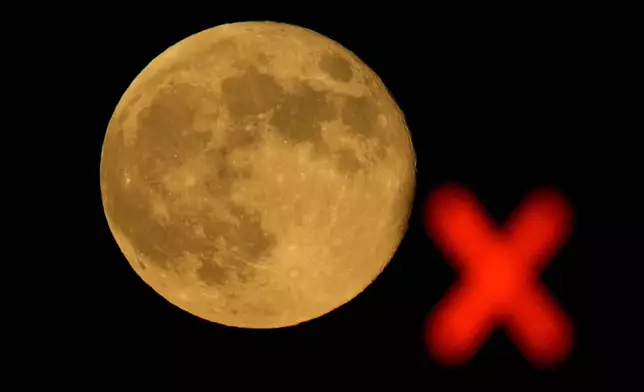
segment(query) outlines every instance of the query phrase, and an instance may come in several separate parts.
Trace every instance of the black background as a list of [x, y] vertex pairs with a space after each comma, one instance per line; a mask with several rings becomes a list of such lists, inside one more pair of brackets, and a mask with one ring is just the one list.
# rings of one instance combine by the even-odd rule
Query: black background
[[[55, 362], [74, 368], [75, 379], [123, 386], [159, 384], [169, 390], [214, 389], [232, 385], [244, 391], [247, 386], [308, 390], [327, 380], [343, 391], [352, 380], [362, 385], [384, 385], [385, 380], [395, 381], [396, 390], [443, 389], [468, 384], [483, 387], [509, 384], [517, 388], [586, 384], [607, 371], [598, 364], [607, 361], [608, 346], [614, 339], [608, 336], [609, 282], [595, 283], [607, 262], [615, 267], [633, 256], [618, 246], [636, 225], [618, 210], [620, 205], [634, 205], [635, 195], [622, 187], [635, 179], [625, 173], [636, 161], [631, 143], [624, 141], [620, 117], [607, 107], [605, 91], [620, 78], [608, 70], [607, 50], [617, 51], [604, 36], [601, 22], [581, 23], [579, 15], [540, 20], [519, 12], [510, 17], [494, 12], [484, 18], [474, 11], [445, 17], [415, 10], [371, 16], [372, 9], [353, 17], [326, 16], [304, 6], [289, 12], [253, 13], [214, 11], [179, 13], [170, 10], [145, 17], [90, 10], [66, 42], [81, 58], [70, 65], [78, 79], [93, 81], [77, 89], [87, 108], [83, 136], [91, 139], [83, 150], [88, 162], [77, 169], [90, 191], [81, 198], [93, 224], [92, 251], [74, 277], [83, 291], [66, 300], [78, 318], [66, 328], [70, 338]], [[393, 260], [377, 280], [353, 301], [322, 317], [294, 327], [267, 331], [235, 329], [206, 322], [167, 303], [134, 273], [113, 240], [103, 214], [98, 177], [101, 147], [107, 124], [120, 97], [137, 74], [158, 54], [186, 36], [219, 24], [247, 20], [270, 20], [295, 24], [315, 30], [349, 48], [378, 73], [407, 117], [417, 155], [417, 188], [408, 231]], [[565, 195], [575, 208], [575, 229], [571, 238], [544, 272], [543, 281], [575, 322], [577, 343], [572, 358], [559, 368], [545, 372], [532, 369], [502, 332], [495, 333], [469, 365], [454, 369], [443, 368], [431, 360], [422, 341], [423, 321], [457, 277], [426, 234], [421, 217], [426, 196], [445, 181], [456, 181], [470, 188], [500, 225], [529, 191], [540, 185], [553, 186]]]

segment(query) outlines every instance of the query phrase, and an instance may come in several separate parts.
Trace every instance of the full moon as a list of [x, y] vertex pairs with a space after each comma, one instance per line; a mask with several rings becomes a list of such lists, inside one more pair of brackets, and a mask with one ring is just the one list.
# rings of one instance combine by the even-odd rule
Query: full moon
[[151, 61], [127, 88], [111, 117], [103, 144], [100, 173], [102, 199], [107, 223], [122, 253], [143, 281], [169, 302], [198, 317], [224, 325], [247, 328], [276, 328], [295, 325], [324, 315], [353, 299], [375, 280], [393, 256], [407, 228], [415, 186], [415, 155], [405, 117], [379, 77], [352, 52], [326, 37], [305, 28], [273, 22], [246, 22], [222, 25], [198, 33], [180, 41]]

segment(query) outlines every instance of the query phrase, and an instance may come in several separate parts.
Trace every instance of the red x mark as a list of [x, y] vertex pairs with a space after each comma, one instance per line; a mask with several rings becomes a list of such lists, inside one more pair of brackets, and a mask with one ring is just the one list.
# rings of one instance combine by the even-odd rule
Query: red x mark
[[549, 366], [566, 359], [572, 347], [572, 328], [568, 318], [538, 279], [539, 272], [552, 258], [570, 232], [571, 209], [563, 197], [556, 192], [545, 190], [536, 191], [527, 197], [502, 230], [497, 229], [473, 195], [466, 189], [450, 184], [439, 189], [429, 197], [425, 218], [429, 234], [460, 274], [460, 279], [427, 318], [426, 340], [429, 350], [436, 359], [448, 364], [465, 363], [471, 359], [496, 325], [502, 324], [526, 359], [538, 366]]

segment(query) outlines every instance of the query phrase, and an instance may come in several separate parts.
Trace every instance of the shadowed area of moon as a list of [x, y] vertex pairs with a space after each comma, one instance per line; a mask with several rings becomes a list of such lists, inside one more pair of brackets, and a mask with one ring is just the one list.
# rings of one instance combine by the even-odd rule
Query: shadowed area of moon
[[413, 194], [415, 157], [403, 116], [379, 78], [351, 52], [323, 36], [302, 28], [276, 23], [254, 22], [223, 25], [197, 34], [178, 43], [151, 62], [132, 83], [117, 106], [104, 141], [101, 163], [101, 187], [106, 218], [121, 250], [142, 279], [173, 304], [200, 317], [223, 324], [253, 328], [268, 328], [292, 325], [321, 316], [352, 299], [374, 280], [391, 258], [406, 229]]

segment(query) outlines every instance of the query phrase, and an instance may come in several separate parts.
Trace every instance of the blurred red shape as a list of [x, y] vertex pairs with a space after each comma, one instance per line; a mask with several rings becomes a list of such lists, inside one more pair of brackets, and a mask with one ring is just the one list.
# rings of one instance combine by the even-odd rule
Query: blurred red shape
[[425, 219], [428, 232], [439, 248], [460, 274], [460, 278], [428, 317], [425, 336], [428, 349], [437, 361], [454, 365], [469, 362], [496, 326], [503, 327], [525, 358], [537, 367], [547, 367], [566, 361], [574, 344], [572, 326], [566, 314], [539, 281], [539, 272], [553, 257], [568, 237], [571, 230], [571, 208], [562, 195], [552, 190], [543, 189], [532, 192], [516, 210], [503, 228], [498, 228], [477, 201], [476, 197], [466, 189], [455, 185], [446, 185], [433, 192], [428, 199]]

